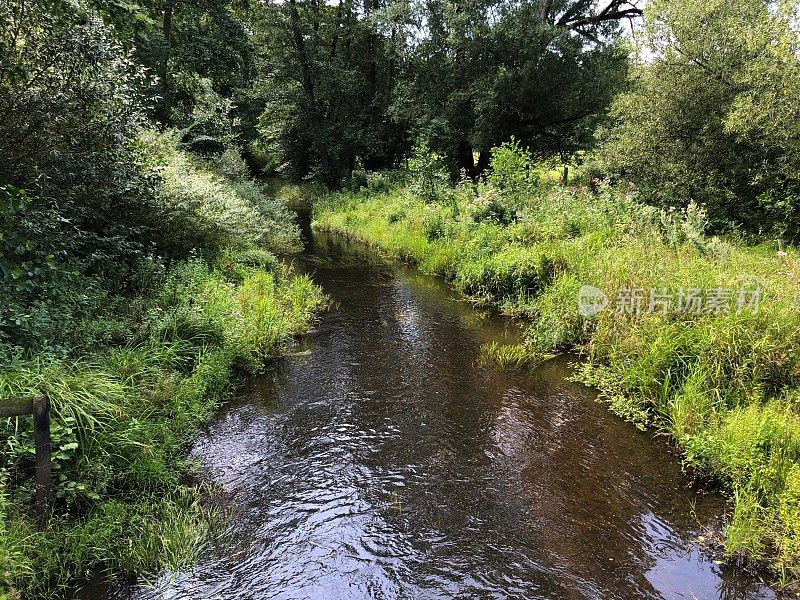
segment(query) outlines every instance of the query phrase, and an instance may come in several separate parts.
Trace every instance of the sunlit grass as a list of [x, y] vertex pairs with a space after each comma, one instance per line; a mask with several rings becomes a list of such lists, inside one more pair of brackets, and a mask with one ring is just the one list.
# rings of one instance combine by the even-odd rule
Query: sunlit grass
[[54, 590], [69, 586], [91, 566], [118, 574], [156, 575], [161, 568], [176, 570], [189, 566], [202, 548], [219, 514], [199, 501], [203, 495], [185, 479], [191, 469], [184, 457], [185, 444], [232, 390], [236, 370], [257, 371], [270, 359], [283, 351], [293, 335], [302, 332], [326, 299], [305, 275], [295, 277], [276, 262], [252, 252], [223, 254], [216, 268], [197, 258], [175, 266], [147, 308], [140, 323], [128, 323], [137, 333], [127, 346], [105, 348], [71, 360], [39, 359], [19, 362], [0, 370], [0, 398], [46, 394], [52, 405], [54, 499], [50, 517], [42, 531], [33, 525], [30, 515], [33, 440], [31, 417], [7, 419], [1, 425], [6, 448], [0, 470], [0, 585], [22, 592], [26, 598], [50, 597]]

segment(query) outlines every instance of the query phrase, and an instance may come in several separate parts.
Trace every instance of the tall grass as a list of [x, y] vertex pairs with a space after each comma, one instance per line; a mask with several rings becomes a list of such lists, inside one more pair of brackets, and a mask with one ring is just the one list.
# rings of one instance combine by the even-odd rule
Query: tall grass
[[232, 149], [210, 161], [178, 149], [176, 132], [159, 133], [144, 130], [137, 141], [137, 154], [141, 170], [158, 181], [155, 190], [158, 222], [153, 224], [155, 240], [159, 247], [177, 254], [196, 249], [208, 254], [227, 248], [245, 249], [254, 246], [258, 246], [281, 252], [297, 251], [300, 247], [299, 230], [292, 225], [293, 217], [285, 202], [276, 200], [263, 186], [251, 178], [243, 159]]
[[[716, 478], [730, 489], [734, 515], [726, 531], [728, 553], [766, 561], [783, 582], [800, 580], [800, 455], [798, 451], [800, 396], [800, 257], [794, 248], [783, 249], [773, 242], [750, 247], [704, 235], [703, 208], [692, 206], [684, 212], [658, 211], [637, 202], [635, 190], [595, 182], [584, 187], [547, 184], [527, 166], [519, 176], [490, 177], [488, 183], [441, 187], [423, 200], [409, 185], [331, 193], [314, 207], [315, 226], [359, 239], [450, 280], [468, 299], [525, 319], [525, 348], [488, 347], [485, 354], [505, 364], [524, 365], [549, 353], [573, 347], [587, 358], [577, 377], [598, 387], [612, 410], [639, 425], [667, 432], [683, 452], [685, 465], [698, 475]], [[583, 284], [602, 289], [613, 302], [627, 289], [763, 289], [758, 313], [681, 313], [623, 314], [609, 308], [593, 317], [582, 317], [578, 310], [578, 293]]]
[[38, 530], [31, 520], [33, 434], [31, 418], [6, 419], [0, 426], [5, 447], [0, 468], [0, 583], [31, 598], [46, 597], [70, 584], [89, 568], [106, 568], [115, 573], [151, 573], [163, 567], [177, 569], [189, 563], [200, 550], [217, 515], [200, 503], [200, 493], [184, 479], [191, 468], [182, 455], [187, 441], [232, 389], [232, 376], [238, 371], [255, 371], [284, 348], [291, 336], [302, 331], [323, 303], [322, 293], [305, 276], [291, 277], [285, 267], [252, 250], [241, 255], [226, 252], [213, 267], [195, 258], [172, 267], [158, 293], [151, 297], [136, 321], [130, 314], [121, 316], [135, 333], [123, 347], [109, 347], [76, 359], [62, 360], [39, 358], [0, 369], [0, 398], [46, 394], [52, 403], [53, 469], [54, 493], [52, 513], [43, 530]]
[[0, 583], [29, 597], [46, 597], [70, 584], [93, 564], [118, 573], [149, 573], [166, 566], [175, 569], [189, 563], [203, 545], [216, 514], [200, 505], [197, 489], [184, 483], [184, 475], [192, 470], [182, 457], [185, 443], [231, 389], [231, 378], [236, 370], [255, 371], [284, 347], [291, 336], [302, 331], [323, 301], [322, 293], [305, 276], [293, 277], [273, 259], [252, 250], [242, 254], [225, 253], [214, 267], [196, 258], [173, 267], [160, 289], [139, 312], [140, 319], [122, 316], [135, 333], [126, 346], [107, 348], [81, 358], [59, 360], [42, 358], [18, 362], [0, 371], [0, 397], [46, 394], [53, 404], [54, 480], [55, 495], [51, 518], [41, 531], [30, 520], [33, 438], [31, 418], [7, 419], [0, 430], [6, 447], [0, 466]]
[[211, 161], [179, 151], [174, 135], [143, 132], [137, 146], [138, 167], [153, 181], [153, 214], [143, 215], [143, 230], [154, 236], [150, 253], [141, 254], [137, 269], [122, 280], [78, 274], [53, 281], [64, 293], [55, 295], [63, 306], [54, 307], [42, 300], [18, 334], [0, 342], [0, 357], [8, 357], [0, 369], [0, 399], [45, 394], [52, 402], [53, 478], [52, 512], [43, 530], [35, 527], [31, 517], [35, 445], [31, 417], [0, 420], [0, 596], [51, 597], [91, 569], [107, 569], [116, 574], [149, 574], [165, 567], [178, 569], [194, 559], [218, 516], [199, 502], [203, 493], [186, 481], [193, 468], [184, 459], [185, 444], [231, 390], [239, 372], [255, 372], [284, 348], [292, 336], [302, 331], [324, 300], [320, 290], [305, 276], [292, 276], [268, 250], [291, 251], [299, 248], [299, 230], [285, 204], [266, 195], [261, 186], [250, 178], [238, 153], [229, 151]]

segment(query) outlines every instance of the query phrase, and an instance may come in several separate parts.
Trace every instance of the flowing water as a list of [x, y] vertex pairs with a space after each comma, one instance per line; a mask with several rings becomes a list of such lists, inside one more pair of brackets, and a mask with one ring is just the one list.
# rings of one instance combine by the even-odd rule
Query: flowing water
[[150, 599], [257, 600], [297, 599], [582, 598], [773, 598], [773, 592], [733, 568], [720, 566], [692, 540], [723, 517], [725, 506], [719, 497], [692, 490], [664, 440], [655, 439], [612, 416], [588, 388], [567, 381], [570, 358], [552, 361], [530, 374], [509, 374], [477, 363], [481, 343], [514, 338], [515, 324], [482, 315], [453, 297], [454, 293], [437, 280], [382, 260], [340, 239], [317, 234], [295, 266], [311, 273], [336, 303], [295, 350], [223, 409], [191, 449], [207, 477], [221, 486], [233, 515], [226, 531], [191, 572], [165, 575], [156, 589], [89, 591], [95, 597]]

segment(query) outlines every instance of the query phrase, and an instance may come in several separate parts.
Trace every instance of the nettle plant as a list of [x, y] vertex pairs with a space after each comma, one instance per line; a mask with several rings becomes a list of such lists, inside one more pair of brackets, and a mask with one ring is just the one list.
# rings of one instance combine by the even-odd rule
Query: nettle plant
[[3, 218], [0, 222], [0, 278], [2, 278], [3, 286], [19, 293], [34, 291], [36, 279], [42, 276], [44, 272], [54, 268], [54, 255], [43, 251], [40, 244], [35, 241], [37, 231], [29, 218], [32, 208], [32, 199], [25, 190], [9, 185], [0, 185], [0, 214]]
[[36, 300], [46, 296], [44, 288], [52, 286], [54, 273], [57, 268], [55, 254], [42, 242], [47, 233], [47, 226], [42, 225], [43, 220], [36, 217], [32, 199], [25, 190], [9, 185], [0, 185], [0, 291], [0, 356], [13, 354], [15, 345], [23, 330], [39, 338], [47, 338], [48, 323], [41, 319], [37, 319], [37, 311], [31, 306]]
[[488, 177], [488, 181], [505, 195], [511, 195], [530, 191], [535, 181], [533, 170], [533, 158], [529, 151], [521, 146], [520, 142], [513, 137], [508, 141], [491, 150], [491, 172]]

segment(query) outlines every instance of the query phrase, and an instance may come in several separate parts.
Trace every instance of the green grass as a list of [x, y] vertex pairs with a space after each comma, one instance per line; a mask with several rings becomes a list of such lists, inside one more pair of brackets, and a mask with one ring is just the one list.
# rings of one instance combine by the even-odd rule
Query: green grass
[[320, 185], [310, 183], [300, 184], [290, 182], [280, 178], [269, 178], [264, 183], [265, 193], [271, 197], [278, 198], [289, 208], [295, 210], [310, 210], [315, 199], [321, 194], [325, 193], [325, 188]]
[[494, 341], [487, 344], [483, 344], [480, 349], [479, 355], [479, 359], [482, 364], [490, 364], [495, 365], [503, 369], [530, 369], [551, 358], [555, 358], [553, 354], [537, 354], [524, 344], [502, 344]]
[[19, 361], [0, 370], [0, 398], [45, 394], [51, 399], [54, 473], [53, 511], [43, 530], [36, 527], [31, 515], [33, 435], [31, 418], [6, 419], [0, 425], [4, 448], [0, 470], [0, 580], [11, 597], [20, 592], [25, 598], [50, 597], [94, 569], [104, 568], [115, 574], [152, 574], [165, 567], [178, 569], [191, 563], [207, 541], [211, 527], [221, 516], [200, 501], [209, 495], [185, 477], [193, 471], [184, 456], [186, 443], [233, 389], [237, 373], [258, 371], [266, 361], [280, 353], [292, 336], [305, 330], [314, 312], [323, 306], [324, 297], [306, 276], [292, 276], [265, 252], [253, 249], [240, 253], [224, 252], [212, 266], [197, 257], [171, 267], [156, 293], [132, 303], [131, 313], [116, 316], [132, 332], [126, 345], [84, 350], [83, 356], [62, 360], [42, 357]]
[[137, 142], [140, 167], [148, 176], [160, 179], [156, 194], [159, 217], [157, 240], [161, 247], [184, 254], [193, 248], [207, 254], [226, 248], [245, 249], [256, 245], [280, 252], [298, 251], [301, 247], [298, 228], [291, 226], [293, 216], [285, 202], [276, 200], [269, 189], [250, 177], [243, 159], [235, 152], [230, 150], [210, 161], [178, 149], [178, 134], [174, 132], [161, 133], [142, 131]]
[[213, 508], [213, 488], [198, 485], [186, 453], [188, 443], [245, 374], [255, 372], [284, 350], [293, 336], [305, 330], [326, 299], [308, 277], [292, 275], [273, 253], [298, 251], [301, 234], [291, 211], [250, 176], [246, 164], [235, 149], [204, 158], [181, 150], [178, 132], [142, 131], [134, 144], [133, 161], [149, 185], [131, 189], [141, 195], [141, 212], [129, 216], [138, 229], [122, 236], [112, 227], [107, 234], [115, 241], [87, 258], [66, 250], [44, 270], [32, 269], [3, 299], [0, 313], [0, 399], [44, 394], [50, 399], [53, 471], [50, 513], [41, 529], [33, 520], [34, 437], [32, 417], [0, 420], [0, 598], [55, 598], [92, 572], [149, 577], [166, 568], [176, 570], [190, 566], [224, 516]]
[[9, 532], [0, 543], [0, 560], [11, 565], [5, 572], [5, 584], [34, 598], [73, 582], [89, 566], [100, 564], [117, 573], [152, 572], [165, 566], [177, 569], [191, 561], [201, 547], [215, 515], [199, 505], [199, 493], [182, 481], [191, 468], [182, 457], [185, 444], [231, 390], [235, 371], [253, 371], [282, 350], [291, 336], [302, 331], [324, 299], [305, 276], [290, 278], [282, 268], [271, 272], [230, 262], [236, 258], [228, 255], [221, 267], [211, 269], [198, 258], [175, 267], [139, 322], [128, 322], [138, 332], [127, 346], [109, 349], [78, 360], [21, 364], [0, 372], [0, 393], [3, 397], [46, 393], [53, 403], [53, 420], [55, 501], [52, 518], [41, 532], [29, 520], [32, 437], [30, 419], [8, 419], [3, 432], [9, 451], [4, 457], [3, 497], [16, 500], [3, 504], [2, 522]]
[[[703, 234], [704, 212], [694, 206], [684, 212], [661, 212], [637, 203], [634, 190], [599, 185], [594, 189], [547, 184], [528, 167], [520, 176], [491, 176], [487, 184], [466, 183], [419, 197], [413, 184], [328, 194], [314, 207], [315, 226], [356, 238], [447, 279], [470, 300], [525, 319], [525, 346], [485, 348], [485, 356], [504, 365], [522, 366], [564, 349], [579, 349], [587, 359], [576, 377], [599, 388], [612, 410], [638, 425], [667, 433], [682, 450], [686, 468], [701, 476], [715, 478], [726, 485], [733, 503], [733, 516], [726, 532], [728, 554], [766, 562], [783, 584], [800, 580], [800, 326], [800, 254], [792, 247], [783, 252], [774, 242], [748, 248]], [[581, 285], [597, 286], [613, 301], [626, 289], [752, 288], [757, 280], [763, 290], [758, 314], [619, 314], [610, 309], [590, 318], [580, 316], [577, 301]]]

